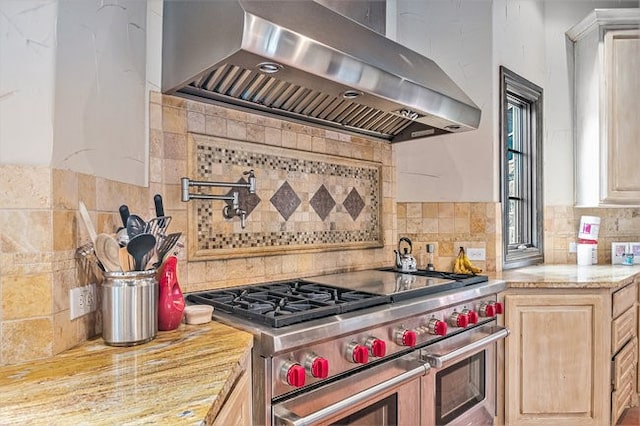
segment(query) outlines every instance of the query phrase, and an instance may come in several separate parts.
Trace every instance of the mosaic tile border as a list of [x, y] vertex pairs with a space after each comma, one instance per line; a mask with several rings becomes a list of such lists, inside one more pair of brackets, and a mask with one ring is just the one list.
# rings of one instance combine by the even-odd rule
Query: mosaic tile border
[[218, 201], [191, 200], [189, 210], [189, 221], [197, 225], [189, 227], [189, 260], [205, 260], [280, 253], [370, 248], [383, 246], [383, 235], [381, 215], [382, 203], [382, 163], [352, 159], [294, 149], [270, 146], [191, 133], [189, 137], [188, 169], [192, 180], [236, 182], [243, 171], [254, 169], [257, 179], [257, 195], [250, 199], [248, 193], [241, 192], [241, 208], [246, 202], [247, 228], [242, 229], [237, 221], [224, 221], [221, 217], [222, 202]]

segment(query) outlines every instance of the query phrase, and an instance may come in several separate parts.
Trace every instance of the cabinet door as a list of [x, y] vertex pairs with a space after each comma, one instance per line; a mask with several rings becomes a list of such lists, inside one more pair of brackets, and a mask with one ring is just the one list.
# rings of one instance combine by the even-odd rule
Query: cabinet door
[[605, 33], [604, 42], [604, 57], [605, 67], [604, 88], [606, 97], [605, 113], [606, 145], [603, 149], [604, 155], [602, 159], [605, 164], [603, 177], [605, 181], [601, 183], [603, 203], [632, 204], [640, 204], [640, 166], [638, 162], [640, 154], [640, 32], [637, 28], [628, 30], [610, 30]]
[[244, 371], [238, 378], [234, 387], [221, 410], [213, 423], [214, 426], [251, 426], [252, 407], [250, 378], [251, 374], [250, 371]]
[[603, 310], [603, 297], [596, 295], [543, 295], [530, 294], [506, 294], [505, 299], [505, 322], [512, 332], [505, 342], [505, 425], [599, 425], [608, 424], [611, 386], [609, 381], [610, 344], [607, 330], [611, 323], [602, 320], [609, 317]]

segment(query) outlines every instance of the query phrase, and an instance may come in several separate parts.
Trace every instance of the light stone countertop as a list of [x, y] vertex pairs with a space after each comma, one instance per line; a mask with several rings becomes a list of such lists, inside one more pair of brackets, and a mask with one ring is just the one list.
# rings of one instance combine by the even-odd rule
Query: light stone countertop
[[76, 425], [81, 424], [100, 425], [163, 424], [178, 425], [212, 423], [238, 377], [250, 363], [252, 335], [215, 322], [202, 325], [181, 325], [176, 331], [160, 332], [154, 341], [134, 347], [113, 347], [105, 345], [101, 337], [93, 339], [51, 358], [18, 365], [0, 367], [0, 424], [45, 425]]
[[614, 289], [632, 283], [635, 275], [640, 274], [640, 265], [629, 266], [619, 265], [560, 265], [552, 264], [550, 265], [539, 265], [498, 272], [490, 275], [494, 278], [506, 280], [508, 288], [561, 288], [565, 289], [588, 288], [607, 288]]

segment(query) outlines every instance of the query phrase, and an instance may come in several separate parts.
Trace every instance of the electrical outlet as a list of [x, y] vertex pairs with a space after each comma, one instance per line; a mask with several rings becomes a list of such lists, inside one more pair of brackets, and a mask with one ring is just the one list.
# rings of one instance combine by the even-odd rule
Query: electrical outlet
[[97, 303], [96, 284], [93, 283], [86, 286], [74, 288], [70, 290], [70, 320], [74, 319], [92, 312], [97, 309]]
[[484, 248], [466, 248], [466, 253], [470, 261], [471, 260], [480, 261], [484, 261], [486, 258], [486, 249]]
[[569, 253], [576, 253], [577, 251], [577, 243], [575, 242], [570, 242], [569, 245]]

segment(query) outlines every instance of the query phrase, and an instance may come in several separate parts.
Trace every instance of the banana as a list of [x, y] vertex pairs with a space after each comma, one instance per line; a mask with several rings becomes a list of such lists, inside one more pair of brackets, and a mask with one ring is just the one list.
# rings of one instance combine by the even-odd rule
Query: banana
[[482, 269], [474, 266], [468, 258], [465, 252], [463, 247], [460, 247], [460, 250], [456, 259], [454, 263], [453, 272], [463, 274], [476, 274], [482, 272]]

